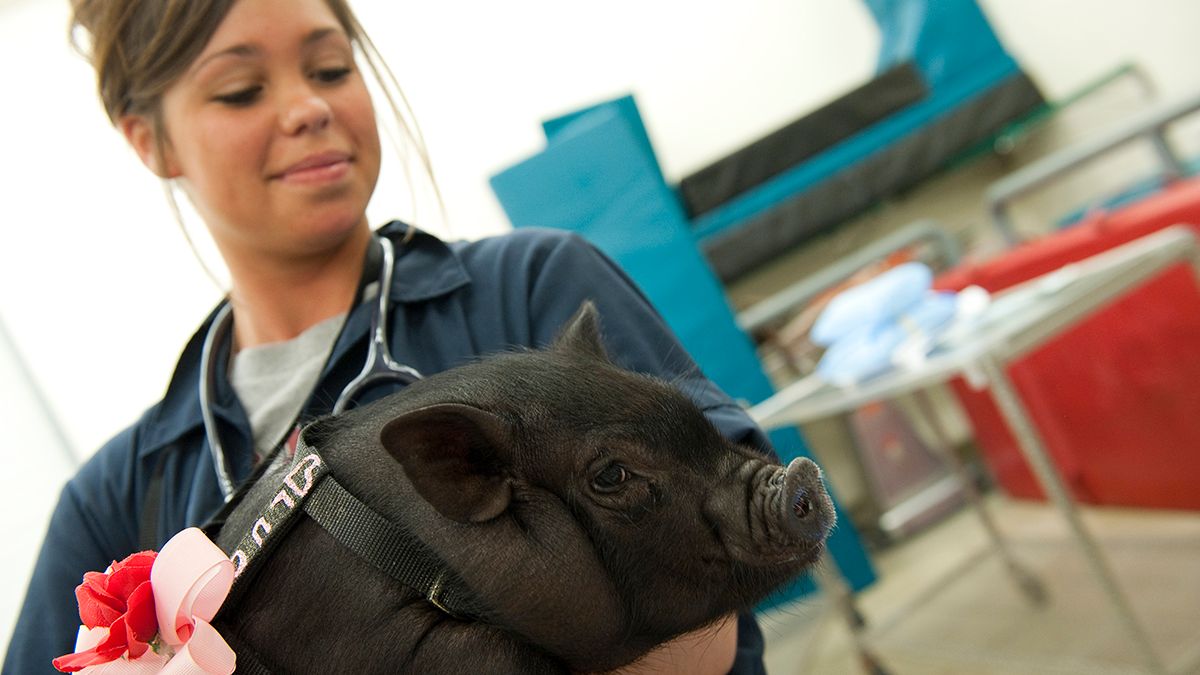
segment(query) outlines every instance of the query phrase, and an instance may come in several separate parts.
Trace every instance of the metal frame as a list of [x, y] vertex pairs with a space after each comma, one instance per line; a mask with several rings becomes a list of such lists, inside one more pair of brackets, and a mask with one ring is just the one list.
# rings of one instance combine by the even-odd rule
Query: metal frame
[[[1066, 521], [1073, 538], [1152, 674], [1168, 672], [1119, 584], [1104, 553], [1079, 516], [1079, 512], [1017, 392], [1007, 376], [1006, 365], [1084, 319], [1174, 264], [1189, 263], [1200, 280], [1200, 245], [1192, 228], [1177, 224], [1095, 256], [1031, 280], [1000, 294], [993, 306], [999, 316], [990, 322], [985, 314], [982, 324], [932, 355], [920, 369], [895, 370], [852, 387], [837, 387], [810, 375], [749, 410], [753, 418], [766, 429], [797, 424], [850, 410], [869, 402], [921, 390], [960, 375], [990, 391], [1043, 488]], [[1019, 567], [1014, 575], [1021, 585]]]
[[1172, 148], [1165, 135], [1168, 126], [1179, 119], [1200, 110], [1200, 93], [1153, 109], [1130, 122], [1090, 140], [1074, 145], [1052, 154], [1008, 175], [989, 186], [985, 193], [986, 210], [994, 226], [1010, 246], [1021, 242], [1008, 212], [1008, 204], [1015, 199], [1042, 187], [1048, 183], [1115, 149], [1137, 140], [1147, 140], [1152, 146], [1169, 181], [1187, 176], [1187, 166]]

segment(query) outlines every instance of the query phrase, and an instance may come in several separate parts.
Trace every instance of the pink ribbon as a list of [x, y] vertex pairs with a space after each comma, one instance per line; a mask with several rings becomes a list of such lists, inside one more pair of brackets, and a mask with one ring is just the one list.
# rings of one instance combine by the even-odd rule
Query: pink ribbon
[[151, 570], [151, 582], [154, 592], [160, 638], [177, 652], [160, 672], [166, 675], [230, 675], [235, 669], [236, 655], [209, 622], [214, 617], [230, 590], [234, 577], [233, 563], [198, 528], [189, 528], [174, 536], [159, 553]]
[[[152, 651], [148, 651], [137, 659], [129, 660], [124, 656], [113, 661], [86, 667], [79, 671], [77, 675], [156, 675], [163, 672], [169, 657], [164, 654], [157, 654]], [[80, 626], [75, 647], [76, 652], [85, 651], [94, 647], [102, 641], [108, 634], [109, 628], [100, 627], [89, 629], [85, 626]]]
[[[149, 651], [132, 661], [126, 657], [82, 669], [78, 675], [232, 675], [236, 665], [236, 655], [220, 635], [209, 623], [227, 596], [234, 578], [233, 562], [197, 528], [189, 528], [177, 534], [165, 544], [153, 563], [150, 578], [153, 591], [160, 639], [167, 647], [162, 654]], [[76, 644], [76, 652], [92, 648], [107, 636], [108, 628], [99, 627], [91, 629], [81, 626]]]

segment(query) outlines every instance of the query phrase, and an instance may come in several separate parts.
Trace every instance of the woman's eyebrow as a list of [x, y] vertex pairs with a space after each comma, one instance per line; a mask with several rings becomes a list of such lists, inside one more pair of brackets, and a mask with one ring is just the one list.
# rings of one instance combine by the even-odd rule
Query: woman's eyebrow
[[342, 35], [344, 34], [339, 28], [327, 27], [325, 28], [319, 28], [314, 30], [307, 35], [302, 42], [302, 47], [307, 47], [324, 39], [331, 36]]
[[251, 57], [259, 53], [260, 50], [255, 46], [250, 44], [241, 44], [227, 48], [204, 57], [198, 61], [190, 71], [193, 75], [199, 72], [209, 63], [220, 58], [231, 56], [244, 58]]
[[[199, 60], [192, 69], [193, 74], [200, 71], [205, 65], [219, 58], [232, 56], [242, 58], [252, 57], [260, 53], [260, 48], [252, 43], [245, 43], [232, 46], [206, 56]], [[329, 37], [344, 34], [338, 28], [330, 27], [316, 28], [305, 36], [301, 43], [302, 48], [307, 48]]]

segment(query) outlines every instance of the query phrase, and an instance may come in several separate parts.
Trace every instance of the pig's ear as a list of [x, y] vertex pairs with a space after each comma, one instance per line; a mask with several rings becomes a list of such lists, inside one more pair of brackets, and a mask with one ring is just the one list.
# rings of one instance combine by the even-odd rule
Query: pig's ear
[[593, 302], [586, 299], [580, 306], [574, 315], [561, 330], [553, 345], [554, 349], [562, 351], [572, 351], [591, 355], [606, 361], [609, 360], [600, 336], [599, 314]]
[[418, 493], [443, 515], [455, 521], [480, 523], [496, 517], [506, 510], [511, 499], [511, 486], [503, 468], [511, 443], [510, 426], [498, 416], [471, 406], [456, 404], [438, 404], [403, 414], [385, 425], [380, 434], [381, 444], [402, 466]]

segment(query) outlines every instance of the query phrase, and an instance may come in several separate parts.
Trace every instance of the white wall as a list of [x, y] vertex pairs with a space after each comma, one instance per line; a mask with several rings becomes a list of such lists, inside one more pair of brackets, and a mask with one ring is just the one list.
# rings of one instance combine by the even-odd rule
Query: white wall
[[1200, 55], [1200, 45], [1194, 38], [1194, 28], [1200, 20], [1200, 4], [1191, 0], [1161, 0], [1092, 2], [1088, 0], [979, 0], [1007, 48], [1038, 81], [1051, 96], [1061, 96], [1106, 68], [1126, 60], [1133, 60], [1144, 66], [1165, 99], [1174, 98], [1200, 89], [1200, 71], [1193, 67]]
[[[405, 2], [358, 0], [355, 6], [407, 91], [424, 129], [448, 207], [450, 226], [431, 229], [468, 239], [508, 228], [486, 182], [487, 176], [543, 147], [538, 123], [543, 117], [634, 90], [669, 179], [679, 177], [857, 84], [872, 71], [878, 36], [859, 0], [753, 0], [737, 3], [708, 0], [614, 0], [589, 4], [546, 0]], [[0, 105], [0, 318], [12, 329], [17, 347], [47, 393], [76, 452], [87, 455], [161, 395], [179, 349], [220, 292], [206, 280], [175, 226], [157, 184], [124, 147], [95, 100], [91, 70], [65, 45], [66, 0], [0, 0], [0, 62], [5, 63], [4, 105]], [[984, 0], [984, 5], [1013, 52], [1051, 95], [1061, 94], [1125, 57], [1141, 60], [1169, 97], [1200, 87], [1199, 48], [1184, 28], [1200, 25], [1200, 3], [1189, 0], [1096, 3], [1088, 0]], [[13, 424], [31, 413], [6, 404], [1, 417], [8, 434], [0, 452], [3, 474], [36, 479], [4, 482], [0, 505], [9, 514], [17, 503], [24, 517], [0, 523], [0, 535], [14, 555], [0, 560], [10, 580], [27, 576], [35, 539], [19, 533], [39, 532], [68, 468], [47, 445], [45, 426]], [[404, 214], [400, 183], [384, 184], [370, 210], [375, 223]], [[0, 645], [7, 641], [16, 600], [0, 596]], [[18, 378], [3, 377], [0, 386], [4, 403], [29, 396]]]
[[[36, 398], [30, 395], [27, 374], [13, 354], [4, 326], [0, 325], [0, 404], [2, 424], [13, 444], [0, 453], [0, 493], [6, 497], [0, 503], [6, 520], [0, 524], [4, 545], [0, 547], [0, 570], [10, 578], [21, 582], [0, 584], [0, 659], [6, 645], [15, 613], [24, 594], [24, 582], [30, 571], [34, 555], [40, 546], [45, 521], [63, 479], [73, 470], [74, 464]], [[19, 456], [18, 461], [12, 462], [12, 456]]]

